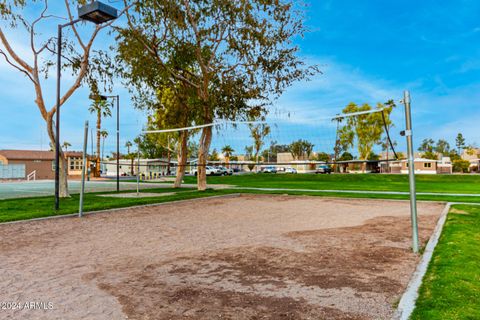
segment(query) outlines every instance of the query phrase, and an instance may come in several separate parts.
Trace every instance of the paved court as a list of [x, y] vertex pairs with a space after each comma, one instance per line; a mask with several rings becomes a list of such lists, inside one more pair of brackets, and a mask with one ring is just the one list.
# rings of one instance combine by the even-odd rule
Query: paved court
[[[0, 183], [0, 200], [5, 199], [27, 197], [46, 196], [54, 194], [54, 180], [42, 180], [40, 181], [31, 181]], [[86, 181], [85, 188], [86, 192], [99, 192], [116, 191], [116, 181]], [[155, 188], [166, 188], [171, 187], [171, 184], [155, 183], [141, 183], [140, 186], [142, 189]], [[81, 181], [69, 181], [69, 191], [71, 194], [80, 193]], [[120, 182], [120, 190], [136, 190], [137, 185], [133, 182]]]

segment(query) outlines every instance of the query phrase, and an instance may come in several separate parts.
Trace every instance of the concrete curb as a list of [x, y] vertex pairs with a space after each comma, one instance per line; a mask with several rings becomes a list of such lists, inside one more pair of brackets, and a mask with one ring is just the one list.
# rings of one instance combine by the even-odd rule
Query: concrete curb
[[[221, 198], [235, 198], [241, 196], [241, 193], [232, 193], [232, 194], [209, 196], [189, 199], [169, 201], [165, 202], [140, 205], [117, 208], [93, 211], [83, 212], [83, 216], [91, 215], [96, 214], [113, 212], [130, 209], [134, 209], [150, 207], [161, 206], [165, 205], [197, 201], [201, 200]], [[14, 221], [0, 223], [0, 227], [4, 225], [26, 223], [54, 219], [71, 218], [78, 217], [78, 213], [69, 214], [45, 217]]]
[[442, 212], [432, 235], [427, 244], [421, 259], [407, 287], [400, 300], [394, 319], [403, 320], [407, 320], [413, 312], [418, 295], [418, 291], [422, 283], [422, 281], [432, 257], [434, 249], [437, 244], [445, 223], [447, 215], [451, 206], [451, 202], [447, 203]]
[[433, 255], [434, 250], [439, 240], [449, 211], [452, 205], [471, 205], [478, 206], [478, 203], [452, 202], [448, 202], [443, 210], [433, 233], [428, 242], [422, 257], [406, 289], [401, 298], [393, 319], [404, 320], [408, 320], [415, 308], [416, 301], [418, 297], [418, 291], [422, 283], [423, 278], [427, 270]]

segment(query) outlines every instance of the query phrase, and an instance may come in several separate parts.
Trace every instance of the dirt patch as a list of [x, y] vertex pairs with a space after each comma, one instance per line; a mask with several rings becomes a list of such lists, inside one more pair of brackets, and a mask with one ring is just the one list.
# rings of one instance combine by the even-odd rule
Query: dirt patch
[[454, 208], [451, 208], [449, 212], [449, 213], [460, 214], [464, 215], [468, 215], [471, 214], [466, 211]]
[[[406, 286], [418, 259], [410, 250], [409, 202], [368, 200], [331, 199], [308, 197], [249, 195], [235, 198], [211, 199], [135, 209], [128, 209], [76, 219], [49, 220], [0, 226], [0, 270], [0, 301], [30, 301], [38, 297], [53, 302], [54, 310], [0, 313], [0, 319], [12, 316], [34, 319], [92, 318], [97, 319], [253, 319], [387, 319], [392, 315], [395, 304]], [[425, 244], [444, 205], [434, 203], [418, 203], [421, 244]]]

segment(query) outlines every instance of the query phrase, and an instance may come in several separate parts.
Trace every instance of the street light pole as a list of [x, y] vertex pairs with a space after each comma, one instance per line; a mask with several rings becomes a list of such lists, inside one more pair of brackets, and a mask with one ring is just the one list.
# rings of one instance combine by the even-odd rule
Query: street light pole
[[55, 144], [55, 210], [59, 210], [59, 198], [60, 158], [60, 107], [61, 71], [61, 62], [62, 40], [62, 30], [64, 27], [71, 26], [82, 19], [77, 19], [65, 24], [58, 24], [57, 49], [57, 69], [56, 102], [56, 117], [55, 124], [56, 128], [55, 139], [56, 139]]
[[88, 21], [99, 24], [118, 18], [118, 14], [116, 9], [110, 6], [104, 4], [99, 1], [94, 1], [90, 3], [78, 8], [79, 18], [71, 21], [68, 23], [58, 25], [57, 49], [57, 79], [56, 92], [55, 139], [56, 139], [55, 144], [55, 210], [59, 210], [60, 170], [60, 110], [61, 74], [62, 28], [70, 26], [80, 21]]
[[119, 126], [119, 110], [120, 106], [119, 101], [119, 95], [116, 96], [117, 104], [117, 136], [116, 134], [117, 154], [116, 164], [117, 166], [116, 170], [117, 172], [116, 191], [119, 192], [120, 190], [120, 180], [119, 175], [120, 177], [119, 168], [120, 165], [119, 162], [120, 153], [119, 144], [120, 131]]

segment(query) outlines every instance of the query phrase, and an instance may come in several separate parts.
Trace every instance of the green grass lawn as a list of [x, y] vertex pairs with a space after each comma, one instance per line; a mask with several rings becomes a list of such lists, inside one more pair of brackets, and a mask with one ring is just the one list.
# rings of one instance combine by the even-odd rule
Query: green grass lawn
[[420, 320], [431, 319], [480, 319], [480, 206], [455, 205], [449, 214], [442, 233], [419, 292], [419, 297], [416, 304], [416, 308], [411, 318]]
[[[69, 198], [61, 199], [60, 210], [55, 212], [54, 207], [54, 200], [53, 196], [38, 197], [0, 200], [0, 222], [4, 222], [29, 219], [50, 216], [78, 213], [79, 205], [79, 195], [75, 194]], [[144, 192], [162, 193], [169, 192], [175, 192], [175, 195], [141, 198], [126, 198], [102, 197], [97, 193], [86, 193], [84, 199], [84, 212], [109, 209], [126, 207], [140, 205], [158, 203], [219, 195], [230, 193], [222, 190], [215, 191], [211, 190], [200, 192], [189, 189], [178, 189], [162, 188], [160, 189], [153, 189], [145, 190]]]
[[[100, 197], [95, 193], [86, 193], [84, 212], [99, 210], [186, 199], [239, 192], [302, 195], [339, 197], [358, 198], [398, 199], [408, 200], [408, 195], [357, 194], [349, 193], [329, 193], [320, 191], [324, 189], [337, 190], [404, 191], [408, 191], [408, 177], [403, 175], [354, 174], [330, 175], [299, 174], [249, 174], [223, 177], [208, 177], [208, 184], [231, 184], [240, 189], [232, 190], [210, 190], [203, 192], [198, 192], [192, 189], [176, 189], [177, 194], [168, 196], [145, 198], [108, 198]], [[53, 196], [29, 198], [0, 200], [0, 222], [74, 213], [78, 212], [78, 195], [72, 195], [72, 197], [61, 201], [61, 208], [57, 213], [53, 209]], [[480, 175], [418, 175], [417, 180], [417, 190], [425, 192], [452, 193], [480, 193]], [[419, 195], [418, 200], [470, 202], [480, 202], [480, 197], [463, 197], [428, 195]], [[287, 188], [293, 190], [285, 191], [275, 191], [241, 190], [242, 187]], [[149, 192], [172, 192], [173, 189], [166, 188], [144, 191]], [[184, 183], [196, 183], [196, 177], [187, 176]], [[307, 189], [318, 190], [318, 192], [310, 192], [296, 191], [295, 189]]]
[[[329, 175], [313, 174], [242, 174], [244, 175], [222, 176], [213, 176], [207, 178], [207, 182], [211, 184], [226, 184], [243, 187], [276, 188], [281, 188], [327, 190], [359, 190], [382, 191], [409, 191], [408, 175], [362, 174], [333, 174]], [[417, 175], [416, 180], [417, 192], [423, 192], [456, 193], [480, 193], [480, 175], [475, 175]], [[184, 180], [187, 183], [196, 183], [196, 177], [192, 176], [186, 176]]]

